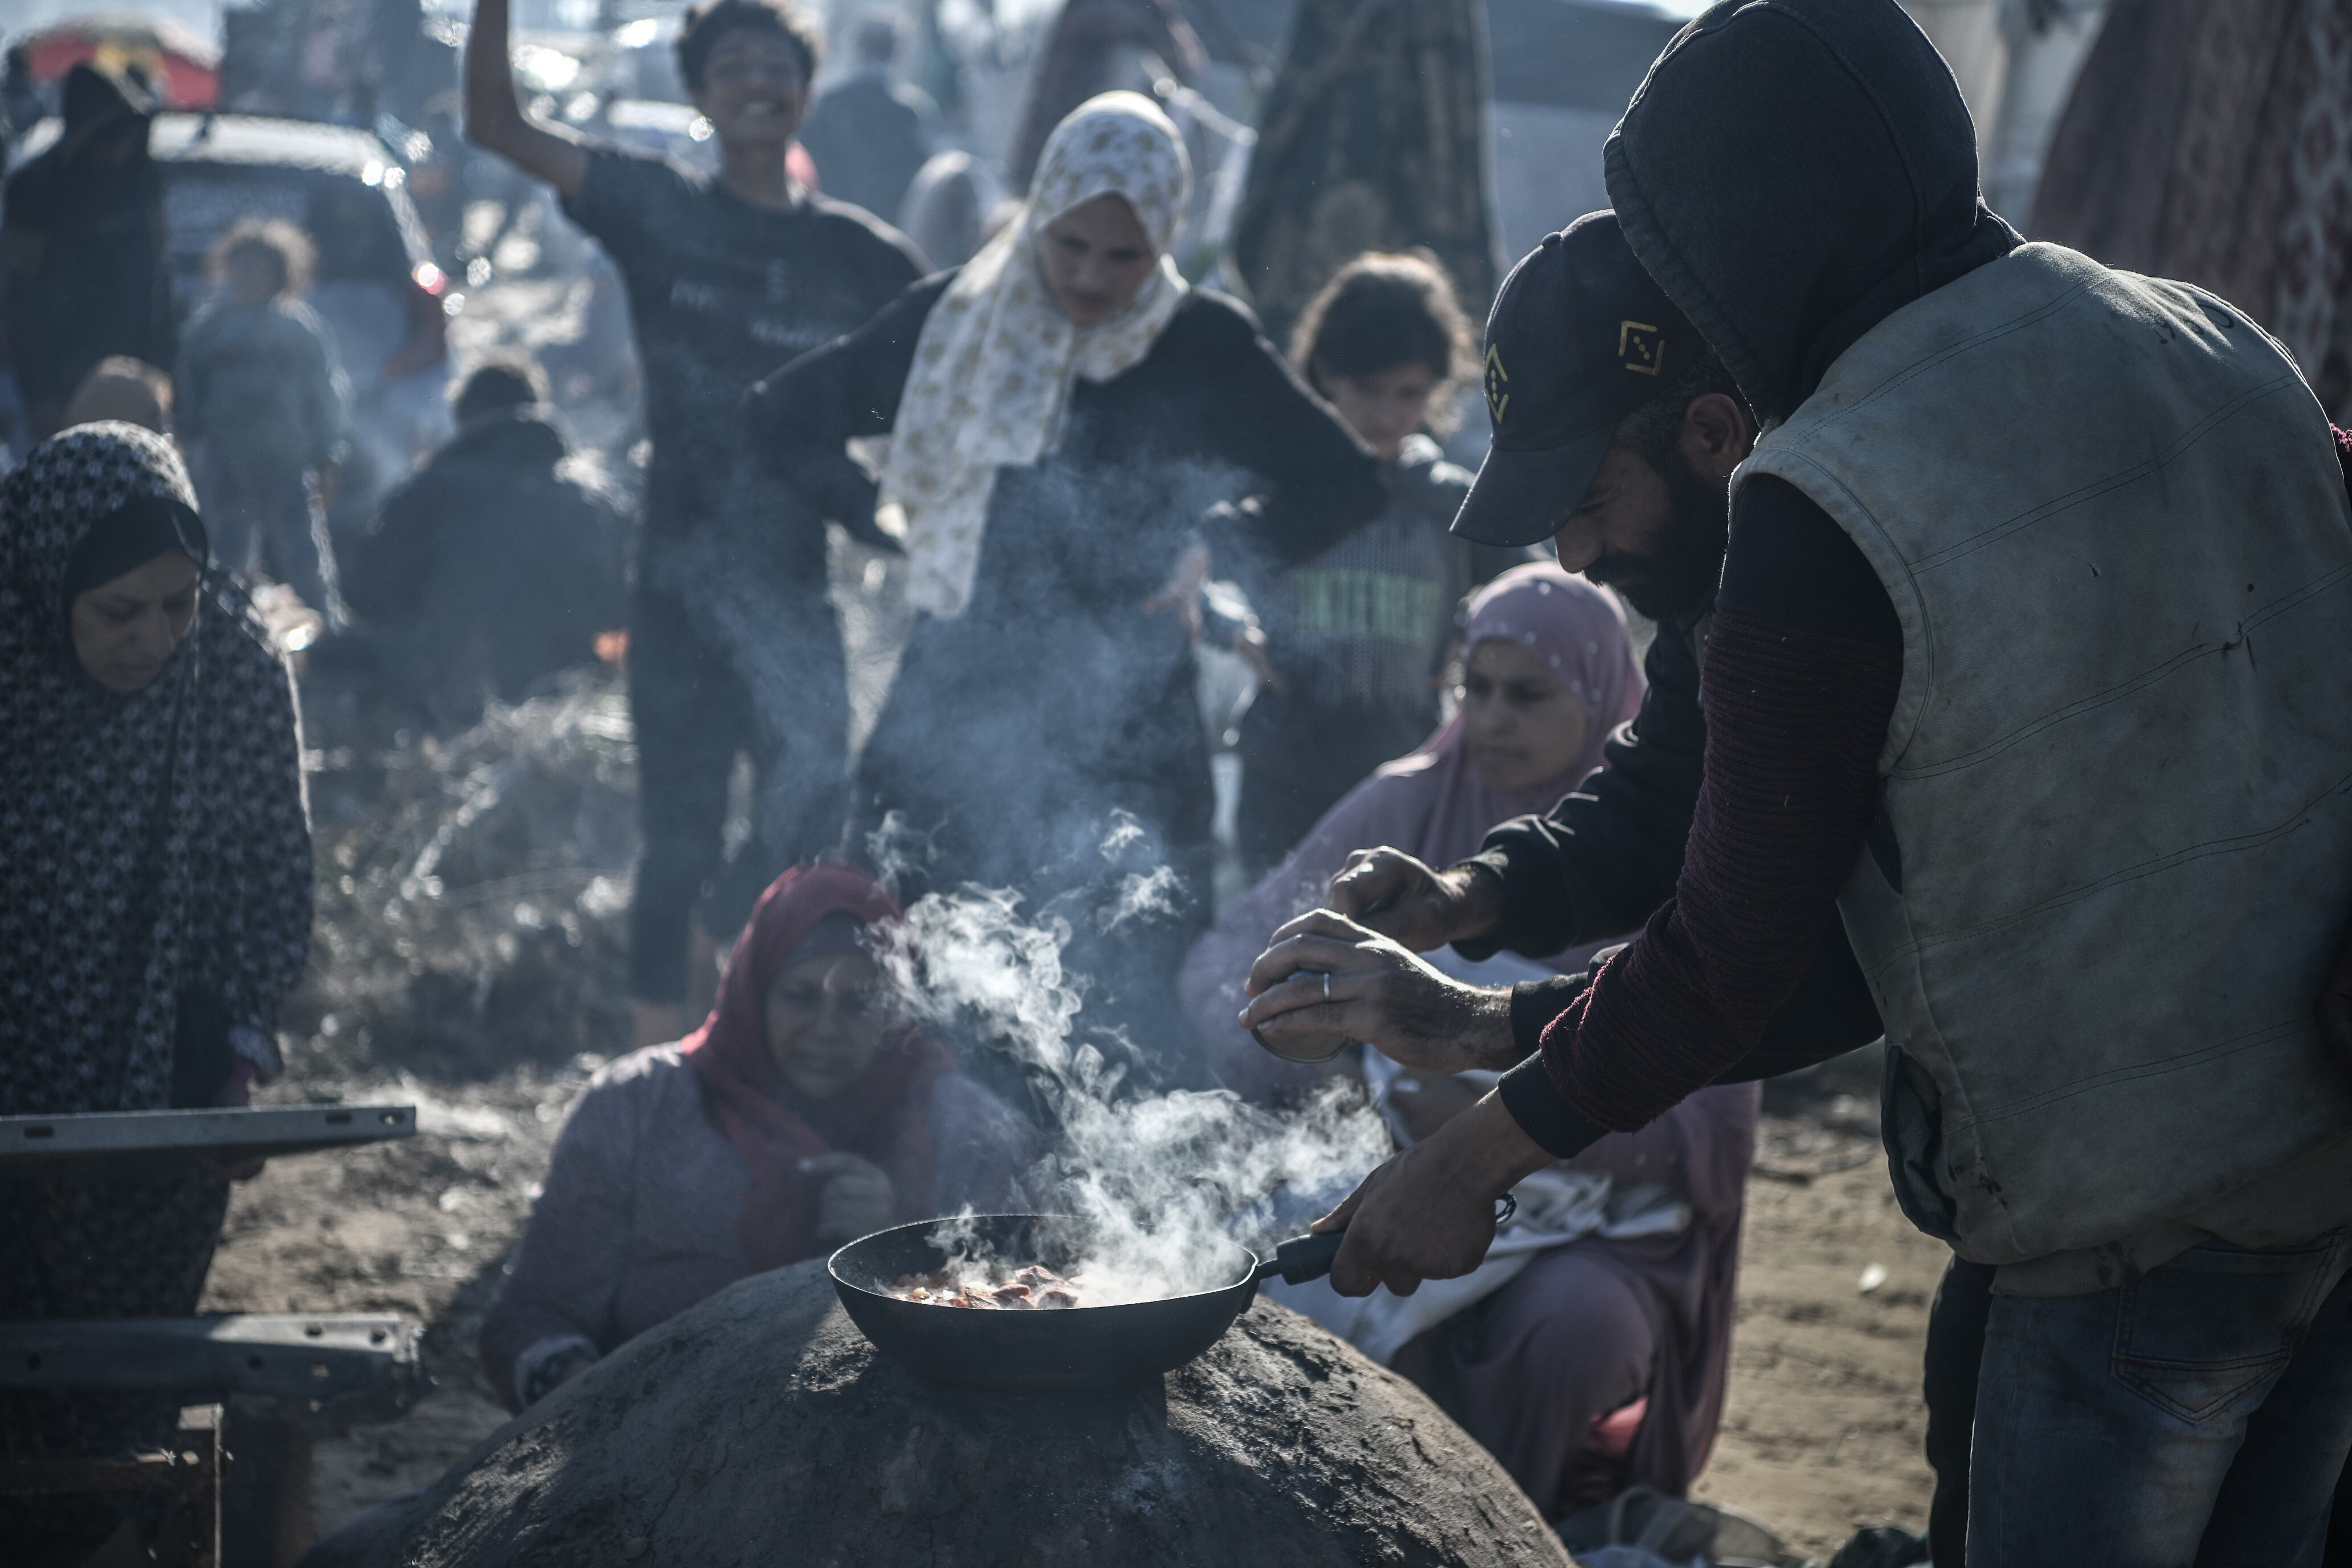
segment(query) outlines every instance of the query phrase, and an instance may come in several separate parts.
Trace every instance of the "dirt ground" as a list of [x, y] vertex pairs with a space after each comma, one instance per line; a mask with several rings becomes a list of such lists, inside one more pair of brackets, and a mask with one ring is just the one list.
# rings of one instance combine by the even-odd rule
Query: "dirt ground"
[[1759, 1161], [1749, 1182], [1727, 1415], [1709, 1468], [1695, 1492], [1760, 1518], [1816, 1559], [1824, 1559], [1861, 1523], [1892, 1522], [1924, 1532], [1932, 1479], [1920, 1451], [1926, 1414], [1918, 1388], [1928, 1305], [1949, 1251], [1914, 1229], [1896, 1208], [1878, 1140], [1875, 1098], [1840, 1093], [1772, 1114], [1784, 1097], [1769, 1092]]
[[[313, 1491], [316, 1522], [323, 1531], [368, 1504], [427, 1482], [506, 1419], [475, 1363], [475, 1333], [541, 1173], [564, 1108], [596, 1060], [589, 1058], [559, 1069], [525, 1068], [478, 1081], [454, 1083], [395, 1078], [304, 1079], [270, 1094], [281, 1102], [326, 1098], [417, 1104], [420, 1132], [413, 1140], [352, 1154], [285, 1159], [237, 1190], [210, 1288], [207, 1310], [400, 1311], [429, 1325], [425, 1355], [436, 1387], [406, 1418], [329, 1437], [315, 1450]], [[1775, 1096], [1749, 1194], [1727, 1418], [1699, 1495], [1754, 1514], [1820, 1560], [1860, 1523], [1888, 1521], [1923, 1529], [1929, 1479], [1920, 1455], [1918, 1367], [1927, 1302], [1943, 1263], [1942, 1248], [1914, 1233], [1895, 1208], [1877, 1149], [1874, 1104], [1855, 1095]]]

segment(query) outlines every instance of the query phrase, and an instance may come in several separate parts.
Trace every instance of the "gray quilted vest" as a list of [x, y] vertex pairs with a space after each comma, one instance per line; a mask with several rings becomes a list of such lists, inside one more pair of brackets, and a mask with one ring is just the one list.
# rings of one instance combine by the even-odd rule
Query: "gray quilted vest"
[[1888, 1141], [1897, 1192], [1912, 1219], [1977, 1261], [2008, 1264], [2110, 1243], [2200, 1208], [2352, 1131], [2352, 1084], [2322, 1056], [2314, 1003], [2352, 917], [2352, 521], [2326, 419], [2285, 353], [2231, 306], [2184, 284], [2113, 271], [2065, 248], [2034, 243], [1917, 300], [1879, 323], [1834, 363], [1815, 394], [1760, 442], [1734, 483], [1769, 472], [1800, 488], [1850, 533], [1891, 594], [1906, 641], [1902, 689], [1882, 756], [1883, 811], [1841, 899], [1842, 914], [1885, 1022], [1890, 1047]]

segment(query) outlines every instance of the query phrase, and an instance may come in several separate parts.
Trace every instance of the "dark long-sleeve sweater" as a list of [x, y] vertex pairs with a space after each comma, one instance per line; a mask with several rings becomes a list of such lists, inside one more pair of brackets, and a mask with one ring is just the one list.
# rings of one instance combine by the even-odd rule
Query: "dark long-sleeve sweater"
[[[1380, 513], [1386, 500], [1377, 461], [1269, 346], [1242, 307], [1210, 291], [1191, 291], [1142, 361], [1115, 378], [1074, 384], [1057, 444], [1036, 463], [997, 471], [970, 599], [961, 616], [919, 622], [861, 768], [861, 791], [876, 811], [902, 810], [927, 833], [962, 815], [974, 825], [941, 842], [962, 874], [1005, 884], [1024, 879], [1048, 831], [1028, 839], [1008, 811], [1126, 812], [1173, 834], [1171, 848], [1207, 837], [1208, 773], [1192, 691], [1189, 645], [1174, 615], [1142, 612], [1192, 538], [1205, 537], [1220, 571], [1307, 559]], [[754, 388], [745, 409], [754, 448], [774, 474], [835, 518], [872, 512], [874, 483], [844, 450], [846, 440], [891, 431], [926, 320], [953, 275], [914, 286], [860, 330], [794, 362]], [[954, 843], [977, 835], [995, 847], [961, 856]]]
[[[1088, 1013], [1126, 1022], [1138, 1037], [1160, 1028], [1177, 1055], [1181, 1030], [1168, 985], [1197, 928], [1210, 874], [1211, 780], [1189, 639], [1177, 615], [1145, 610], [1195, 534], [1205, 539], [1221, 573], [1307, 560], [1380, 514], [1387, 500], [1377, 460], [1269, 345], [1244, 309], [1210, 290], [1188, 293], [1144, 358], [1118, 376], [1073, 385], [1056, 443], [1035, 463], [996, 471], [969, 601], [961, 616], [918, 620], [884, 710], [858, 762], [851, 843], [897, 822], [926, 837], [930, 852], [919, 885], [1016, 888], [1038, 909], [1065, 897], [1076, 940], [1066, 962], [1098, 984]], [[754, 448], [774, 474], [836, 519], [872, 508], [872, 481], [843, 453], [845, 441], [891, 430], [927, 317], [951, 280], [940, 276], [912, 288], [857, 331], [797, 360], [754, 389], [745, 409]], [[1138, 919], [1118, 889], [1163, 886], [1173, 870], [1170, 913]]]
[[[1653, 690], [1632, 735], [1612, 745], [1610, 769], [1544, 819], [1517, 822], [1491, 836], [1479, 859], [1503, 879], [1505, 921], [1495, 943], [1529, 950], [1594, 918], [1625, 920], [1622, 903], [1669, 861], [1659, 831], [1627, 844], [1621, 820], [1667, 826], [1685, 788], [1692, 802], [1686, 848], [1675, 858], [1671, 896], [1649, 913], [1643, 936], [1591, 974], [1525, 987], [1514, 997], [1515, 1031], [1542, 1047], [1505, 1080], [1505, 1100], [1531, 1135], [1557, 1152], [1570, 1153], [1606, 1130], [1637, 1127], [1705, 1083], [1769, 1076], [1853, 1048], [1880, 1033], [1877, 1016], [1834, 913], [1835, 893], [1863, 847], [1877, 793], [1875, 762], [1900, 681], [1901, 639], [1890, 602], [1857, 550], [1830, 519], [1790, 486], [1762, 479], [1742, 492], [1706, 644], [1704, 683], [1679, 628], [1664, 627], [1652, 653]], [[1652, 729], [1669, 743], [1643, 759]], [[1634, 771], [1612, 782], [1622, 753]]]
[[[1255, 492], [1237, 507], [1223, 509], [1205, 524], [1222, 572], [1237, 553], [1286, 566], [1311, 557], [1381, 511], [1387, 501], [1377, 462], [1264, 339], [1245, 310], [1223, 295], [1192, 289], [1140, 363], [1107, 382], [1078, 381], [1069, 394], [1066, 424], [1056, 448], [1033, 469], [1006, 471], [992, 502], [981, 579], [968, 614], [986, 616], [980, 598], [1001, 566], [1038, 564], [1026, 542], [1062, 552], [1054, 522], [1085, 522], [1099, 547], [1079, 550], [1054, 574], [1066, 589], [1138, 589], [1144, 597], [1159, 587], [1176, 549], [1226, 488]], [[926, 320], [956, 275], [950, 271], [916, 283], [856, 331], [797, 359], [751, 389], [745, 413], [756, 453], [771, 472], [840, 519], [872, 515], [876, 483], [845, 451], [845, 442], [891, 431]], [[1057, 516], [1015, 530], [1003, 524], [1041, 506]], [[1138, 537], [1139, 526], [1162, 538]]]

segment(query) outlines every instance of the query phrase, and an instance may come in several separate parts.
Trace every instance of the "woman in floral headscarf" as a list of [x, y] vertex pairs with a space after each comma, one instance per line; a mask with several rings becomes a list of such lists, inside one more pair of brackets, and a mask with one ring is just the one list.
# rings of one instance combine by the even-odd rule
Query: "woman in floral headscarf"
[[[208, 545], [182, 462], [166, 439], [128, 424], [76, 426], [38, 447], [0, 485], [0, 1116], [141, 1110], [241, 1103], [251, 1082], [277, 1070], [277, 1012], [302, 973], [310, 925], [312, 870], [289, 679], [234, 589], [205, 577]], [[183, 1316], [195, 1310], [227, 1200], [224, 1175], [194, 1170], [131, 1179], [38, 1181], [14, 1188], [0, 1210], [0, 1320]], [[91, 1456], [142, 1437], [171, 1409], [143, 1395], [0, 1394], [0, 1458]], [[70, 1549], [73, 1509], [9, 1513], [0, 1531], [0, 1560], [44, 1561], [43, 1551]]]
[[1283, 565], [1315, 553], [1378, 513], [1385, 502], [1376, 462], [1228, 299], [1187, 286], [1170, 254], [1190, 187], [1183, 144], [1156, 105], [1133, 93], [1108, 93], [1081, 105], [1053, 133], [1023, 211], [966, 267], [917, 285], [856, 333], [795, 361], [751, 394], [754, 441], [773, 470], [836, 518], [872, 504], [872, 486], [843, 449], [849, 438], [894, 436], [880, 487], [905, 512], [909, 598], [921, 612], [887, 704], [860, 763], [858, 818], [869, 829], [893, 813], [929, 842], [928, 880], [1013, 887], [1067, 917], [1078, 941], [1067, 958], [1090, 980], [1089, 1016], [1118, 1021], [1148, 1044], [1172, 1023], [1169, 982], [1205, 907], [1212, 791], [1187, 629], [1202, 570], [1256, 552]]

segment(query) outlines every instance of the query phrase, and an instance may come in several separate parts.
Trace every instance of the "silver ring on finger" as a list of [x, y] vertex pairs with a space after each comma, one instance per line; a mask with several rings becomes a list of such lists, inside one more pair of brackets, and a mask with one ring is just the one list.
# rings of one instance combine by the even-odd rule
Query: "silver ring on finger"
[[1324, 972], [1322, 975], [1323, 1002], [1328, 1004], [1333, 1000], [1332, 992], [1332, 974], [1328, 972]]

